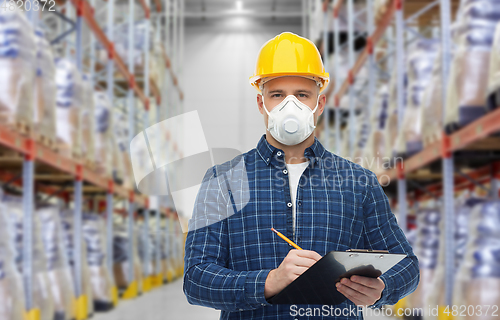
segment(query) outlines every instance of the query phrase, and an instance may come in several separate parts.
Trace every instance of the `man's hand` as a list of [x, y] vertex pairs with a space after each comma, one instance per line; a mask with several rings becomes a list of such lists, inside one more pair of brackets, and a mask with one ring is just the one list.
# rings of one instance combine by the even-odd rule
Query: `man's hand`
[[354, 303], [358, 306], [369, 306], [373, 304], [381, 298], [382, 292], [385, 287], [385, 283], [378, 277], [377, 279], [361, 276], [355, 275], [350, 277], [350, 280], [344, 277], [340, 282], [336, 284], [337, 290]]
[[264, 293], [266, 299], [282, 291], [286, 286], [292, 282], [316, 262], [322, 258], [320, 254], [314, 251], [308, 250], [291, 249], [278, 268], [271, 270], [269, 273], [265, 283], [265, 289]]

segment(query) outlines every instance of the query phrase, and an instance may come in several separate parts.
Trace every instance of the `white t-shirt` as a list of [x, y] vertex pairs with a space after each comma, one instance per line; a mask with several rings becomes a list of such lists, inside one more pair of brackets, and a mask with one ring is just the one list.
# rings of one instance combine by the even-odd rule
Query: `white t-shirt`
[[310, 161], [305, 162], [296, 164], [286, 164], [288, 172], [291, 197], [292, 201], [293, 223], [293, 229], [295, 234], [295, 227], [296, 205], [296, 197], [298, 186], [299, 181], [302, 174], [308, 166]]

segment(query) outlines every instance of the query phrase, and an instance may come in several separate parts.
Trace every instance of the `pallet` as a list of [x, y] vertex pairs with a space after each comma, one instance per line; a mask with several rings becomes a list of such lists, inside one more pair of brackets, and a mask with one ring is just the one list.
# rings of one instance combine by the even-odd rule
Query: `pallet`
[[84, 159], [84, 166], [90, 169], [90, 170], [95, 172], [97, 169], [98, 168], [97, 163], [95, 160], [87, 159], [88, 158]]
[[39, 143], [50, 149], [54, 151], [57, 151], [57, 144], [54, 138], [51, 138], [39, 133], [35, 135], [35, 140]]
[[63, 143], [59, 141], [56, 144], [57, 152], [61, 155], [67, 158], [70, 158], [77, 161], [82, 160], [82, 155], [83, 154], [74, 152], [74, 150], [64, 143]]
[[9, 149], [5, 148], [7, 149], [0, 149], [0, 158], [16, 159], [15, 158], [23, 159], [23, 154], [20, 152], [15, 150]]
[[11, 130], [21, 134], [22, 135], [26, 136], [30, 136], [32, 134], [33, 130], [32, 124], [29, 124], [24, 121], [12, 119], [13, 118], [6, 119], [4, 116], [0, 121], [1, 124], [5, 126]]
[[424, 148], [435, 143], [439, 141], [441, 141], [442, 136], [440, 132], [433, 132], [435, 133], [430, 133], [424, 134], [422, 138], [423, 140], [423, 146]]

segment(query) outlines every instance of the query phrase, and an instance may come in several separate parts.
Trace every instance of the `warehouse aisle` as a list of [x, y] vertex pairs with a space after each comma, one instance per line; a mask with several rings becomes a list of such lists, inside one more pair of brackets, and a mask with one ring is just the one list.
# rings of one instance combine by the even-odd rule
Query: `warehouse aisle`
[[106, 314], [96, 314], [91, 320], [166, 320], [164, 319], [187, 320], [197, 319], [204, 320], [212, 320], [219, 319], [220, 311], [203, 307], [191, 305], [187, 302], [186, 298], [182, 291], [182, 286], [183, 282], [182, 277], [169, 284], [156, 289], [134, 300], [128, 301], [121, 300], [116, 309]]
[[[109, 313], [104, 313], [95, 314], [92, 320], [163, 320], [167, 319], [184, 320], [198, 319], [201, 320], [214, 320], [219, 319], [220, 311], [204, 307], [190, 305], [187, 301], [182, 291], [182, 277], [173, 282], [160, 288], [154, 290], [134, 300], [128, 301], [121, 300], [117, 308]], [[395, 318], [379, 317], [365, 317], [366, 320], [391, 320]]]

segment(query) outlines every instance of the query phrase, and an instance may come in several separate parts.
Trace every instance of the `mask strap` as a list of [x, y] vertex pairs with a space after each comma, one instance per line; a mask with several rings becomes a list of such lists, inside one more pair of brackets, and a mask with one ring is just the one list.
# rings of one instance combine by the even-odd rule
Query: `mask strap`
[[270, 116], [270, 114], [267, 109], [264, 102], [264, 98], [262, 94], [261, 95], [263, 106], [263, 107], [268, 116]]
[[317, 101], [316, 107], [315, 107], [313, 111], [312, 109], [312, 113], [315, 113], [319, 104], [319, 99], [320, 95], [319, 94]]

